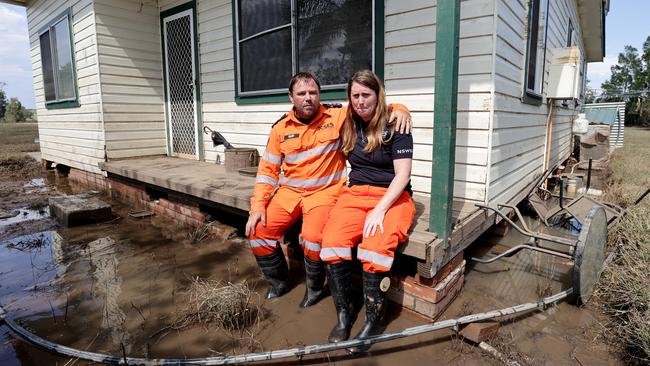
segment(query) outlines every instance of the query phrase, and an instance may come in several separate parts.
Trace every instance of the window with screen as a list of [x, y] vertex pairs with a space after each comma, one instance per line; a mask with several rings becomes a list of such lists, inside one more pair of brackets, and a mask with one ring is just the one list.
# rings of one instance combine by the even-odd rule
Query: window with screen
[[39, 38], [45, 100], [46, 106], [64, 102], [76, 102], [77, 98], [74, 63], [69, 14], [67, 13], [59, 17], [43, 30], [39, 33]]
[[348, 77], [354, 72], [360, 69], [372, 69], [374, 41], [373, 26], [374, 0], [237, 0], [235, 5], [236, 17], [235, 37], [237, 52], [237, 91], [239, 96], [252, 96], [285, 93], [290, 79], [297, 71], [312, 71], [319, 79], [324, 90], [344, 88]]

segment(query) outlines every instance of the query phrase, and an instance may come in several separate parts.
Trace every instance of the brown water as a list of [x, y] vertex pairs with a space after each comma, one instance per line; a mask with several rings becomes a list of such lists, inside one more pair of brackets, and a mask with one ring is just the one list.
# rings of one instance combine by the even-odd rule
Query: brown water
[[[209, 240], [196, 244], [188, 244], [186, 230], [159, 218], [133, 219], [126, 216], [128, 208], [114, 202], [114, 211], [120, 218], [107, 223], [68, 229], [56, 228], [0, 241], [0, 301], [11, 317], [36, 334], [53, 342], [84, 350], [119, 355], [124, 351], [131, 357], [179, 358], [237, 354], [324, 343], [335, 320], [333, 304], [329, 297], [309, 309], [299, 309], [297, 305], [304, 294], [303, 276], [294, 269], [294, 287], [289, 294], [275, 300], [262, 302], [268, 314], [260, 323], [244, 332], [227, 332], [201, 325], [181, 330], [168, 328], [187, 304], [186, 291], [193, 277], [236, 282], [245, 280], [263, 296], [265, 287], [249, 249], [242, 239], [226, 241]], [[617, 364], [616, 360], [598, 337], [598, 319], [592, 310], [562, 303], [545, 311], [516, 317], [504, 323], [493, 345], [522, 364], [560, 365], [564, 364], [601, 365]], [[523, 252], [516, 256], [486, 265], [468, 263], [464, 290], [443, 315], [442, 319], [530, 302], [569, 287], [571, 264], [560, 258]], [[344, 351], [265, 363], [270, 364], [339, 364], [343, 365], [500, 364], [457, 338], [448, 329], [418, 336], [375, 345], [367, 356], [351, 358]], [[4, 325], [0, 329], [0, 365], [40, 365], [87, 364], [40, 350], [12, 337]], [[472, 255], [492, 255], [502, 248], [522, 243], [527, 239], [514, 232], [504, 238], [485, 236], [480, 238]], [[427, 323], [423, 319], [408, 313], [392, 312], [387, 332]], [[352, 332], [360, 328], [363, 318], [361, 313]], [[47, 215], [41, 215], [33, 220], [47, 220]]]

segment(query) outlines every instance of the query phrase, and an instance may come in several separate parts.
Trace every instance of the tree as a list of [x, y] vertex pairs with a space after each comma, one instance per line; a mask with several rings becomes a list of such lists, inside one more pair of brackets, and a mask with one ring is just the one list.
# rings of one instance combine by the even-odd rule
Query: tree
[[611, 67], [611, 74], [610, 79], [602, 83], [601, 87], [603, 92], [598, 101], [603, 102], [607, 102], [626, 101], [626, 123], [633, 124], [645, 124], [650, 123], [650, 103], [647, 98], [648, 90], [650, 87], [650, 37], [649, 35], [644, 43], [641, 54], [639, 54], [637, 49], [629, 45], [625, 46], [624, 51], [618, 55], [617, 64]]
[[12, 97], [6, 107], [6, 110], [4, 116], [5, 121], [10, 122], [20, 122], [25, 120], [25, 115], [24, 111], [25, 109], [17, 98]]
[[596, 95], [593, 89], [589, 86], [590, 81], [588, 78], [585, 83], [585, 99], [584, 103], [586, 104], [595, 103], [596, 99]]
[[0, 82], [0, 118], [1, 120], [4, 116], [5, 112], [7, 103], [6, 94], [4, 90], [4, 86], [7, 85], [3, 82]]

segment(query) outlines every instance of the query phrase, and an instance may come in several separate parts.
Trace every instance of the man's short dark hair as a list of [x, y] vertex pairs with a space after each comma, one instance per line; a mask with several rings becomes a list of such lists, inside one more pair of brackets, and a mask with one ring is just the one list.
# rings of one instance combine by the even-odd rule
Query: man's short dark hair
[[289, 93], [292, 93], [294, 85], [299, 81], [309, 80], [313, 80], [316, 84], [318, 87], [319, 93], [321, 89], [320, 83], [316, 76], [311, 72], [297, 72], [292, 78], [290, 82], [289, 89]]

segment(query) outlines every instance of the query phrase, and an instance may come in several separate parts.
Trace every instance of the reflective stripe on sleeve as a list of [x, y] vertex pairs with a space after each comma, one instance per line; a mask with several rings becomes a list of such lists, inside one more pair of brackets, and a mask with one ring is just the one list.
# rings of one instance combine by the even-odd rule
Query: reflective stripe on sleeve
[[263, 175], [258, 174], [256, 177], [256, 183], [261, 183], [268, 184], [275, 187], [277, 184], [277, 180], [271, 177]]
[[262, 159], [267, 161], [275, 165], [281, 165], [282, 161], [281, 157], [277, 155], [269, 153], [266, 150], [262, 157]]
[[318, 155], [327, 153], [338, 149], [341, 145], [340, 139], [334, 143], [322, 146], [315, 147], [302, 152], [300, 152], [288, 155], [285, 156], [285, 162], [290, 163], [294, 163], [303, 160], [305, 160], [310, 157]]
[[386, 268], [392, 268], [393, 259], [392, 257], [386, 256], [378, 253], [363, 249], [358, 249], [357, 254], [357, 259], [364, 260]]
[[282, 177], [280, 182], [284, 185], [301, 188], [311, 188], [326, 185], [345, 177], [347, 175], [345, 169], [342, 170], [331, 175], [313, 179], [306, 179], [308, 180], [301, 179]]

